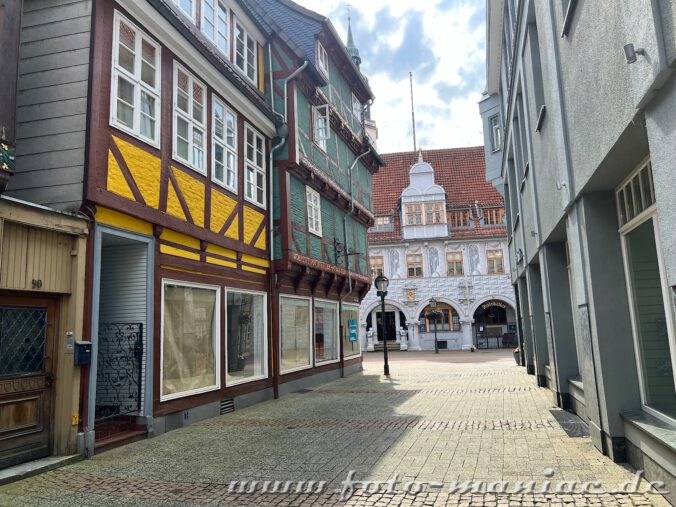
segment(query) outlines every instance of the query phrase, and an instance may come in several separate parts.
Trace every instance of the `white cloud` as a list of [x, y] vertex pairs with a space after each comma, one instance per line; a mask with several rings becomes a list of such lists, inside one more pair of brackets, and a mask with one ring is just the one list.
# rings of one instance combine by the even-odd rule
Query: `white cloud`
[[[422, 13], [423, 31], [419, 36], [430, 40], [430, 47], [437, 61], [436, 69], [428, 79], [424, 80], [414, 73], [414, 96], [418, 144], [427, 149], [479, 145], [483, 144], [482, 128], [478, 105], [484, 85], [483, 72], [485, 27], [483, 23], [476, 23], [477, 16], [483, 10], [482, 0], [445, 0], [450, 6], [443, 10], [437, 7], [443, 2], [424, 1], [414, 5], [408, 0], [372, 0], [353, 7], [353, 28], [356, 21], [366, 24], [376, 34], [393, 27], [376, 27], [376, 13], [387, 7], [392, 17], [404, 21], [417, 11]], [[378, 144], [380, 153], [412, 150], [409, 68], [375, 72], [368, 70], [372, 63], [364, 59], [362, 66], [376, 97], [372, 110], [372, 118], [378, 123], [379, 135]], [[300, 4], [323, 15], [338, 12], [344, 13], [340, 19], [332, 15], [332, 22], [345, 41], [347, 26], [347, 10], [345, 0], [295, 0]], [[355, 40], [364, 58], [367, 45], [377, 49], [387, 46], [394, 51], [404, 40], [405, 23], [401, 22], [397, 30], [375, 40]], [[435, 86], [440, 83], [452, 87], [445, 98], [441, 98]], [[469, 23], [475, 19], [474, 26]]]

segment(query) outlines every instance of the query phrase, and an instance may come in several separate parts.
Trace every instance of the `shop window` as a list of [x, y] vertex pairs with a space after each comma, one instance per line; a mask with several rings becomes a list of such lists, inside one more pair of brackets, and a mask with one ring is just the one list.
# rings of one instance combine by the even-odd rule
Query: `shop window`
[[408, 254], [406, 257], [408, 278], [416, 277], [423, 277], [422, 254]]
[[[436, 325], [437, 333], [444, 331], [459, 331], [460, 327], [459, 316], [455, 309], [449, 305], [439, 304], [435, 309], [440, 313], [436, 320]], [[434, 332], [435, 320], [427, 317], [428, 313], [433, 309], [428, 305], [421, 314], [419, 324], [420, 328], [420, 332]]]
[[228, 290], [226, 306], [226, 356], [227, 360], [226, 379], [226, 386], [260, 379], [267, 377], [267, 310], [265, 294]]
[[154, 146], [159, 148], [160, 102], [160, 47], [116, 10], [114, 20], [112, 80], [111, 85], [111, 111], [110, 124]]
[[265, 149], [264, 138], [246, 123], [245, 128], [246, 145], [245, 148], [245, 199], [263, 208], [266, 206], [265, 175]]
[[361, 348], [359, 340], [359, 306], [346, 304], [342, 305], [341, 318], [343, 349], [343, 354], [345, 358], [359, 355], [361, 352]]
[[384, 260], [383, 256], [371, 256], [370, 259], [371, 276], [374, 278], [380, 275], [384, 275]]
[[487, 268], [488, 274], [504, 274], [504, 268], [503, 249], [497, 249], [495, 250], [487, 250], [486, 254], [487, 258]]
[[463, 257], [462, 252], [448, 252], [446, 255], [447, 264], [448, 276], [459, 276], [464, 274]]
[[161, 365], [161, 401], [218, 389], [220, 388], [220, 288], [216, 287], [164, 280], [162, 287]]
[[338, 311], [338, 304], [332, 302], [315, 300], [314, 311], [314, 327], [315, 331], [314, 338], [315, 359], [316, 363], [335, 361], [339, 359], [339, 343], [338, 338], [339, 334]]
[[308, 368], [312, 365], [311, 331], [310, 312], [310, 299], [284, 296], [280, 296], [280, 360], [282, 373]]

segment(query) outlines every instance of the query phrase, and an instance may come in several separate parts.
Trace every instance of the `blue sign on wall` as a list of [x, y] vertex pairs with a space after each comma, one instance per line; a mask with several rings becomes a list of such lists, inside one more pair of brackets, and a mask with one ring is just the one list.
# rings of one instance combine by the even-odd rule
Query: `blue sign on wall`
[[349, 341], [352, 342], [357, 342], [358, 340], [358, 334], [357, 329], [358, 331], [357, 320], [355, 319], [351, 319], [348, 321], [349, 333]]

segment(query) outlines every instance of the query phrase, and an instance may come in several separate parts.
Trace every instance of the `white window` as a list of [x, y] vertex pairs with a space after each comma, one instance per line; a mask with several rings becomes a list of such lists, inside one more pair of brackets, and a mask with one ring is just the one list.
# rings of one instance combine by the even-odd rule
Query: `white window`
[[265, 208], [265, 200], [266, 196], [265, 185], [265, 163], [264, 158], [265, 152], [264, 143], [264, 139], [259, 133], [252, 129], [249, 125], [245, 125], [245, 137], [246, 144], [245, 149], [246, 153], [245, 182], [245, 198], [249, 201], [261, 207]]
[[162, 401], [219, 389], [220, 385], [220, 314], [221, 300], [219, 287], [168, 280], [163, 280], [161, 298], [161, 394]]
[[250, 81], [256, 84], [257, 70], [257, 53], [256, 42], [240, 24], [239, 22], [235, 22], [235, 64], [246, 76]]
[[194, 23], [196, 19], [196, 0], [173, 0], [175, 4], [177, 4], [181, 10], [188, 16]]
[[306, 185], [307, 212], [308, 224], [308, 228], [310, 232], [321, 237], [322, 235], [321, 212], [321, 202], [319, 193], [310, 187]]
[[228, 56], [228, 10], [224, 3], [218, 0], [202, 0], [202, 30], [208, 38], [212, 40], [224, 55]]
[[317, 45], [317, 60], [319, 70], [324, 74], [327, 79], [329, 76], [329, 61], [327, 52], [321, 43], [318, 40]]
[[111, 125], [139, 138], [159, 148], [160, 102], [160, 47], [117, 11], [115, 11], [111, 93]]
[[237, 157], [236, 116], [224, 103], [214, 96], [213, 103], [213, 128], [212, 142], [213, 172], [212, 177], [214, 181], [224, 186], [235, 193], [237, 193]]
[[327, 141], [330, 136], [329, 109], [329, 105], [313, 106], [314, 130], [314, 141], [323, 151], [327, 151]]
[[499, 115], [496, 115], [489, 118], [491, 131], [492, 151], [497, 151], [501, 149], [502, 136], [499, 118]]
[[174, 67], [174, 131], [173, 154], [175, 159], [188, 165], [202, 173], [206, 172], [205, 150], [206, 142], [206, 109], [205, 105], [206, 95], [206, 90], [204, 85], [198, 81], [181, 66], [175, 62]]

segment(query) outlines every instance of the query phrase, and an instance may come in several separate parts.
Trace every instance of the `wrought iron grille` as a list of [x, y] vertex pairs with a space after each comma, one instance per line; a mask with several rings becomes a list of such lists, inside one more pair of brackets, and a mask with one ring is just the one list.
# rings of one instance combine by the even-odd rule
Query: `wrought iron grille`
[[143, 338], [143, 323], [103, 323], [99, 325], [97, 363], [97, 375], [95, 420], [100, 421], [122, 415], [140, 412], [142, 406], [143, 366], [144, 349]]
[[44, 367], [47, 325], [47, 308], [1, 306], [0, 311], [0, 376], [20, 375], [42, 372]]

